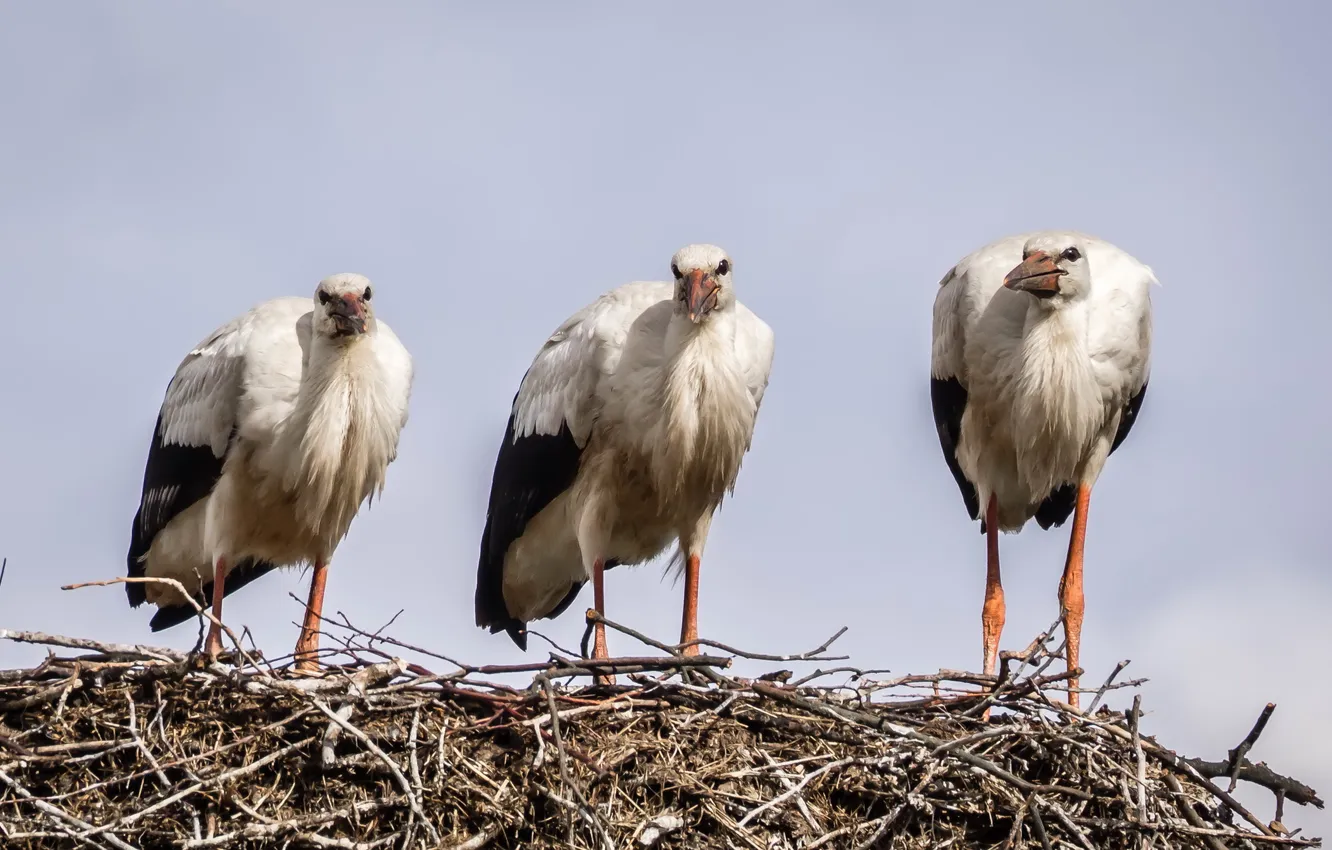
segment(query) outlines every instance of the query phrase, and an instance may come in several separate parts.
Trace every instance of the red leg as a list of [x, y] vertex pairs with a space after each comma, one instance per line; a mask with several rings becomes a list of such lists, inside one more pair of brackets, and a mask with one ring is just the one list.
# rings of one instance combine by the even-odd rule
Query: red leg
[[[1067, 670], [1075, 670], [1079, 665], [1080, 638], [1083, 621], [1085, 602], [1083, 590], [1083, 556], [1091, 487], [1085, 484], [1079, 484], [1073, 526], [1065, 568], [1060, 584], [1060, 594], [1061, 610], [1066, 638]], [[1072, 707], [1079, 708], [1080, 696], [1077, 691], [1079, 680], [1075, 677], [1068, 682], [1069, 703]]]
[[[604, 558], [597, 558], [593, 564], [594, 605], [598, 613], [604, 615], [605, 611], [604, 602]], [[604, 625], [598, 621], [594, 628], [594, 638], [593, 659], [599, 659], [609, 658]], [[614, 684], [614, 676], [597, 676], [595, 681], [599, 684]]]
[[225, 593], [225, 579], [227, 566], [224, 558], [218, 558], [214, 568], [212, 600], [212, 613], [214, 621], [210, 623], [205, 644], [205, 651], [210, 661], [214, 661], [222, 650], [222, 634], [220, 625], [223, 601]]
[[302, 673], [313, 673], [319, 670], [317, 656], [320, 640], [320, 625], [323, 601], [326, 583], [327, 567], [321, 560], [316, 560], [313, 570], [311, 585], [302, 627], [296, 648], [296, 671]]
[[987, 568], [985, 594], [982, 612], [984, 674], [995, 675], [1000, 639], [1006, 617], [1006, 609], [1001, 581], [998, 542], [999, 528], [996, 496], [991, 495], [986, 512], [987, 542]]
[[[698, 639], [697, 615], [700, 556], [691, 554], [686, 558], [685, 571], [685, 593], [680, 643], [684, 644]], [[696, 644], [682, 649], [682, 654], [686, 656], [696, 656], [700, 654], [700, 648]]]

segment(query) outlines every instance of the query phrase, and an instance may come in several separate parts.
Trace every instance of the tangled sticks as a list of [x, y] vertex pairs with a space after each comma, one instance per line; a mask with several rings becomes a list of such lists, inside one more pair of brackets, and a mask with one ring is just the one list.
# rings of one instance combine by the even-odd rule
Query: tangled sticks
[[[1318, 841], [1284, 833], [1279, 814], [1283, 801], [1323, 806], [1312, 789], [1243, 758], [1261, 725], [1223, 762], [1184, 759], [1137, 730], [1138, 702], [1126, 713], [1095, 708], [1109, 690], [1136, 685], [1107, 680], [1087, 713], [1077, 713], [1045, 695], [1068, 674], [1045, 675], [1058, 650], [1044, 634], [1022, 653], [1008, 654], [998, 679], [951, 671], [876, 681], [870, 672], [838, 667], [796, 678], [787, 669], [752, 681], [726, 674], [734, 655], [779, 662], [829, 663], [828, 645], [798, 656], [759, 656], [704, 642], [715, 653], [691, 658], [620, 625], [601, 622], [666, 654], [594, 662], [557, 651], [541, 664], [457, 668], [443, 675], [398, 659], [393, 649], [441, 657], [341, 623], [342, 645], [323, 679], [297, 679], [250, 653], [237, 668], [164, 649], [107, 644], [32, 633], [0, 632], [0, 637], [85, 653], [73, 658], [53, 654], [34, 669], [0, 672], [0, 833], [6, 847], [345, 848], [817, 848], [926, 847], [1239, 848], [1320, 846]], [[1230, 794], [1236, 781], [1256, 782], [1276, 793], [1278, 816], [1268, 825]], [[617, 686], [570, 688], [608, 670], [621, 677]], [[530, 684], [522, 688], [492, 680], [522, 675]]]

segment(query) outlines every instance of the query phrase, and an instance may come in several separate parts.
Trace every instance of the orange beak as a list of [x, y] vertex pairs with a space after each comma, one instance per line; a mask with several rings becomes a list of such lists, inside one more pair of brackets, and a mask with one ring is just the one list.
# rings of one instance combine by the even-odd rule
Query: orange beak
[[1005, 277], [1004, 284], [1007, 288], [1017, 291], [1028, 292], [1038, 297], [1051, 297], [1059, 292], [1059, 278], [1068, 272], [1058, 268], [1053, 257], [1043, 251], [1035, 251], [1027, 257]]
[[706, 274], [703, 270], [695, 270], [690, 272], [685, 276], [684, 283], [685, 302], [689, 317], [692, 322], [697, 323], [716, 306], [716, 297], [719, 287], [714, 277]]

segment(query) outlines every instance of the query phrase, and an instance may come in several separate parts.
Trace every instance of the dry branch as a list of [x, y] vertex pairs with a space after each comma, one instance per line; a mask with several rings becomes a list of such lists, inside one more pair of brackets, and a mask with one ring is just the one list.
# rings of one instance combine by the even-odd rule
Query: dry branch
[[[680, 650], [589, 612], [589, 616], [663, 654], [590, 661], [556, 650], [543, 663], [469, 666], [343, 622], [325, 621], [330, 639], [341, 646], [320, 678], [302, 678], [245, 654], [238, 668], [163, 649], [1, 630], [1, 638], [85, 653], [73, 658], [54, 653], [35, 669], [0, 672], [0, 839], [4, 847], [333, 848], [758, 848], [1134, 848], [1256, 848], [1321, 846], [1316, 839], [1286, 834], [1279, 822], [1283, 800], [1322, 807], [1314, 789], [1244, 758], [1271, 716], [1270, 707], [1226, 760], [1181, 758], [1138, 730], [1139, 696], [1130, 712], [1081, 713], [1046, 697], [1046, 690], [1070, 675], [1046, 673], [1058, 652], [1047, 631], [1020, 653], [1007, 654], [999, 677], [952, 671], [879, 680], [854, 667], [828, 668], [799, 678], [787, 669], [750, 681], [727, 673], [732, 658], [825, 665], [837, 634], [813, 651], [791, 654], [756, 653], [699, 640], [722, 654], [687, 657]], [[1266, 824], [1212, 779], [1262, 784], [1278, 796], [1275, 823]], [[390, 649], [407, 650], [457, 666], [442, 675], [392, 656]], [[1098, 690], [1094, 704], [1137, 683], [1115, 682], [1121, 663]], [[629, 678], [629, 684], [571, 687], [610, 670]], [[531, 674], [530, 688], [497, 683], [486, 677]]]

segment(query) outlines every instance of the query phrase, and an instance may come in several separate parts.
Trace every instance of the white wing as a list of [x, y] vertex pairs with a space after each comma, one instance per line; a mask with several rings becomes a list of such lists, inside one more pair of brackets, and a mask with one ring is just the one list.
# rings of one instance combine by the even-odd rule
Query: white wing
[[162, 418], [159, 433], [163, 444], [210, 448], [215, 456], [222, 457], [235, 426], [248, 331], [247, 314], [221, 327], [191, 350], [178, 367], [168, 387], [160, 412]]
[[[158, 533], [190, 506], [208, 496], [220, 475], [233, 434], [241, 428], [247, 376], [255, 351], [282, 344], [263, 331], [274, 322], [294, 326], [299, 316], [311, 309], [310, 299], [269, 300], [217, 329], [192, 349], [179, 365], [167, 389], [147, 458], [140, 506], [133, 525], [128, 563], [130, 576], [144, 574], [141, 561]], [[126, 587], [133, 605], [144, 600], [143, 585], [130, 584]], [[295, 352], [297, 373], [300, 365], [298, 344], [292, 332], [285, 349]]]
[[[966, 341], [995, 294], [1001, 289], [1004, 276], [1021, 262], [1023, 246], [1030, 234], [1021, 234], [1000, 239], [975, 251], [958, 262], [941, 280], [933, 311], [933, 335], [931, 365], [931, 376], [938, 379], [955, 378], [966, 387], [964, 356]], [[1025, 308], [1026, 301], [1014, 300]]]
[[1088, 240], [1088, 259], [1092, 280], [1092, 302], [1088, 340], [1089, 350], [1100, 381], [1114, 401], [1121, 403], [1138, 394], [1149, 378], [1152, 326], [1150, 287], [1158, 282], [1150, 268], [1115, 246], [1100, 240]]
[[756, 409], [760, 407], [768, 384], [774, 355], [775, 340], [773, 331], [763, 320], [742, 304], [737, 304], [738, 322], [736, 337], [736, 357], [741, 366]]
[[[390, 327], [382, 321], [377, 321], [378, 328], [375, 340], [375, 351], [381, 367], [381, 374], [387, 385], [387, 395], [394, 407], [399, 419], [399, 433], [406, 424], [409, 414], [409, 405], [414, 376], [414, 364], [410, 354]], [[393, 453], [390, 457], [390, 462], [396, 459], [397, 449], [395, 441]]]
[[585, 444], [602, 403], [598, 390], [602, 378], [613, 373], [618, 365], [628, 331], [637, 317], [654, 304], [672, 298], [672, 284], [663, 282], [634, 282], [613, 289], [566, 320], [550, 337], [536, 356], [523, 379], [513, 405], [514, 441], [533, 434], [555, 435], [566, 422], [580, 448]]

